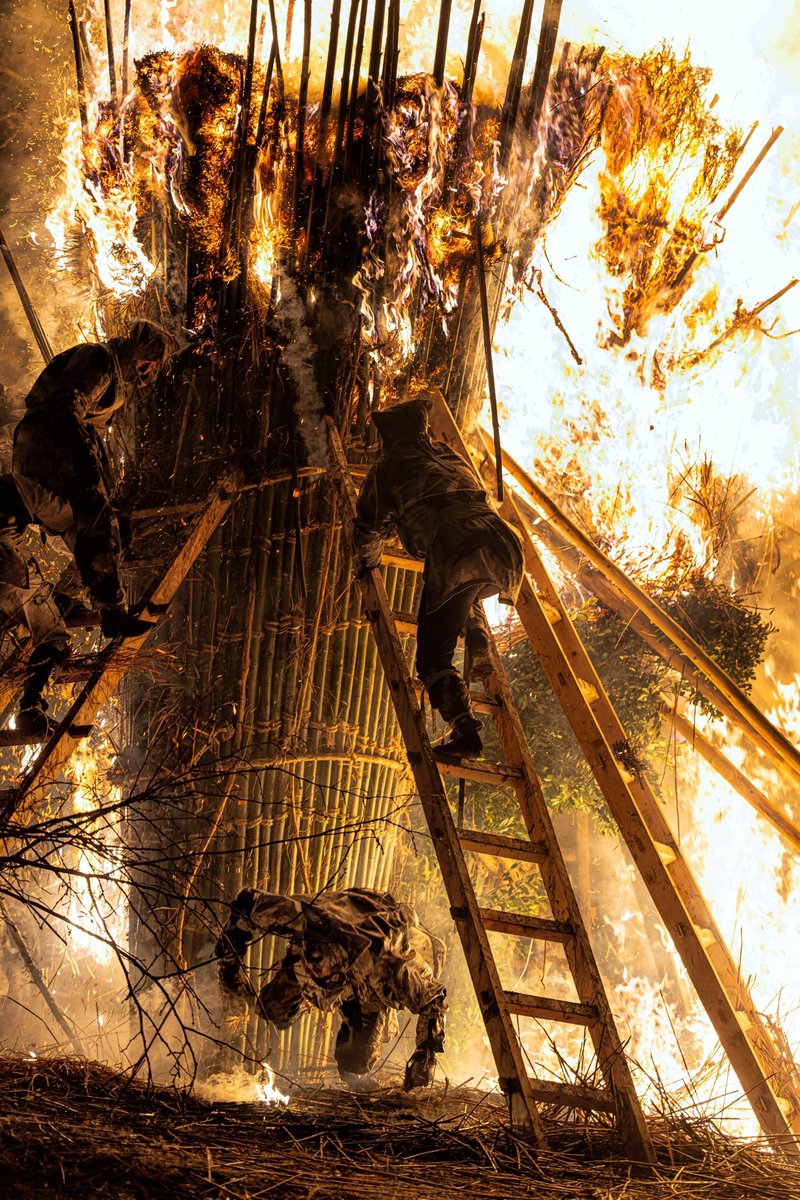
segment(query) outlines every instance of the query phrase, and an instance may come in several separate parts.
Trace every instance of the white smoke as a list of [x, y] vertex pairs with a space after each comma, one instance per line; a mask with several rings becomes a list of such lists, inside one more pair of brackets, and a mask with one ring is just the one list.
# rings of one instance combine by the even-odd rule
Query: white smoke
[[306, 448], [310, 465], [322, 467], [327, 466], [327, 441], [323, 419], [324, 408], [314, 369], [316, 349], [308, 327], [307, 310], [295, 283], [278, 265], [276, 269], [280, 286], [280, 301], [277, 311], [277, 321], [286, 335], [286, 343], [281, 356], [295, 387], [294, 404], [300, 435]]

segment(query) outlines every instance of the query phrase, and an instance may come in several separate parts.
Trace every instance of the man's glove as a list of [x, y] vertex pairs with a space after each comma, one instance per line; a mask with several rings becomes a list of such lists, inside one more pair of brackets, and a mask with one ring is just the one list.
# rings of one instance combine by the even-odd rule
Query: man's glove
[[215, 945], [215, 956], [219, 959], [218, 974], [221, 987], [230, 993], [241, 993], [246, 985], [246, 977], [241, 966], [241, 959], [245, 952], [247, 944], [252, 940], [252, 932], [237, 928], [223, 931]]
[[381, 564], [379, 560], [375, 563], [364, 560], [358, 560], [356, 564], [356, 578], [360, 580], [366, 579], [372, 571], [379, 568]]

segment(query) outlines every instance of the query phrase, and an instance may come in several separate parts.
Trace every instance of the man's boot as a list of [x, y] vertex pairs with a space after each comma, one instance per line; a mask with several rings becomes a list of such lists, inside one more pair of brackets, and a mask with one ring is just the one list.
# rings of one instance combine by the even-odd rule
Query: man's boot
[[101, 627], [103, 635], [112, 639], [141, 637], [155, 626], [155, 622], [146, 620], [131, 613], [125, 605], [101, 609]]
[[48, 644], [36, 646], [31, 655], [25, 678], [25, 684], [15, 722], [16, 730], [23, 736], [45, 738], [51, 730], [52, 724], [47, 715], [47, 704], [42, 697], [42, 693], [54, 669], [60, 667], [68, 658], [70, 651], [68, 647], [62, 649]]
[[487, 620], [480, 602], [476, 602], [473, 606], [464, 629], [464, 677], [468, 684], [474, 681], [483, 681], [491, 675], [494, 670], [491, 655], [491, 637]]
[[450, 724], [450, 729], [444, 737], [432, 745], [435, 757], [448, 760], [479, 757], [483, 747], [480, 731], [483, 723], [473, 715], [468, 689], [463, 679], [453, 670], [441, 676], [427, 687], [431, 706], [439, 711], [443, 719]]

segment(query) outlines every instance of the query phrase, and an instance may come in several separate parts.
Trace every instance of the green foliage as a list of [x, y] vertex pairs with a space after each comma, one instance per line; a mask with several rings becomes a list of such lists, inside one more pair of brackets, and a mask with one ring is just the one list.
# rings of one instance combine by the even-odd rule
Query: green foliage
[[[628, 733], [628, 745], [619, 748], [619, 757], [626, 767], [640, 768], [643, 761], [664, 745], [661, 736], [660, 694], [669, 673], [665, 663], [651, 652], [626, 623], [597, 600], [589, 600], [573, 617], [574, 623]], [[503, 656], [504, 664], [513, 686], [517, 704], [548, 802], [557, 810], [578, 808], [591, 811], [602, 826], [609, 826], [609, 816], [590, 769], [530, 644], [524, 639]]]
[[[700, 572], [695, 572], [677, 588], [664, 588], [664, 593], [653, 597], [746, 693], [751, 689], [757, 665], [763, 660], [767, 640], [774, 628], [757, 609], [747, 607], [733, 590], [710, 580]], [[710, 704], [700, 701], [707, 711], [714, 711]]]

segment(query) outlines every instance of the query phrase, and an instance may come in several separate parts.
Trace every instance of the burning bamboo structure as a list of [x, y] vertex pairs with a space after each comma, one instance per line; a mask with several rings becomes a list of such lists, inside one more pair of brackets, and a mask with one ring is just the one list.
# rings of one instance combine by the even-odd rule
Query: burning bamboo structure
[[[210, 797], [200, 787], [185, 803], [204, 833], [189, 884], [213, 903], [253, 884], [290, 892], [354, 885], [388, 888], [392, 876], [394, 828], [402, 821], [407, 788], [395, 725], [340, 537], [334, 500], [324, 481], [323, 414], [332, 415], [355, 451], [369, 452], [364, 423], [367, 409], [413, 386], [420, 371], [451, 380], [451, 402], [466, 415], [472, 414], [503, 277], [495, 270], [490, 294], [476, 287], [475, 264], [503, 253], [501, 209], [513, 204], [492, 151], [499, 130], [503, 165], [512, 159], [520, 105], [530, 125], [550, 68], [557, 11], [553, 9], [536, 76], [523, 96], [522, 78], [531, 18], [524, 14], [504, 109], [475, 116], [470, 100], [482, 25], [476, 8], [461, 87], [443, 76], [448, 10], [443, 8], [432, 76], [397, 74], [397, 7], [376, 2], [367, 46], [365, 5], [350, 5], [338, 106], [332, 97], [340, 12], [334, 9], [321, 103], [313, 116], [308, 104], [310, 13], [304, 12], [304, 47], [297, 99], [287, 92], [273, 12], [269, 62], [255, 62], [258, 4], [251, 4], [247, 51], [241, 58], [203, 45], [181, 53], [157, 51], [136, 62], [132, 90], [121, 108], [114, 88], [84, 138], [82, 172], [101, 196], [126, 195], [129, 227], [110, 231], [99, 204], [86, 222], [94, 260], [111, 293], [101, 306], [105, 328], [122, 325], [134, 311], [193, 332], [150, 410], [135, 415], [136, 475], [128, 498], [137, 510], [169, 509], [198, 500], [224, 462], [243, 467], [247, 488], [172, 612], [163, 641], [173, 656], [174, 674], [165, 685], [131, 685], [127, 695], [131, 744], [148, 744], [161, 764], [182, 756], [215, 762], [227, 781]], [[162, 934], [131, 929], [136, 951], [156, 963], [165, 946], [185, 964], [203, 959], [210, 929], [187, 915], [188, 895], [156, 903]], [[283, 1039], [281, 1064], [302, 1071], [325, 1061], [330, 1028], [308, 1022]], [[386, 584], [395, 609], [413, 611], [415, 583], [390, 566]], [[116, 79], [111, 23], [107, 21], [109, 78]], [[260, 947], [263, 970], [276, 951], [269, 942]], [[161, 830], [166, 844], [180, 838], [180, 826]], [[458, 335], [451, 340], [447, 320], [457, 307]], [[361, 212], [366, 212], [366, 246], [361, 245]]]
[[[652, 311], [676, 304], [698, 259], [699, 205], [720, 196], [746, 143], [706, 125], [693, 69], [665, 52], [643, 62], [616, 58], [613, 73], [596, 47], [556, 46], [561, 3], [547, 0], [536, 39], [532, 4], [522, 4], [502, 103], [473, 98], [485, 22], [475, 3], [459, 79], [446, 75], [452, 8], [443, 0], [430, 70], [402, 73], [399, 6], [394, 0], [334, 2], [323, 71], [313, 67], [311, 5], [304, 5], [299, 76], [290, 76], [275, 7], [250, 0], [246, 44], [235, 53], [202, 42], [131, 54], [137, 10], [126, 3], [123, 46], [115, 46], [112, 6], [105, 0], [103, 63], [91, 65], [85, 25], [70, 4], [80, 117], [74, 148], [78, 214], [99, 286], [98, 325], [112, 333], [140, 314], [164, 323], [180, 344], [168, 379], [126, 432], [135, 464], [125, 486], [141, 530], [200, 504], [223, 466], [235, 465], [243, 481], [237, 503], [171, 613], [162, 641], [172, 667], [160, 680], [134, 680], [124, 694], [128, 744], [149, 751], [125, 756], [138, 775], [200, 766], [175, 813], [150, 812], [153, 847], [191, 842], [191, 863], [177, 885], [145, 899], [158, 924], [132, 919], [132, 948], [154, 971], [166, 956], [186, 969], [205, 960], [217, 929], [208, 913], [244, 885], [299, 892], [352, 885], [386, 888], [392, 883], [394, 843], [409, 793], [397, 731], [343, 544], [336, 502], [325, 478], [324, 416], [333, 417], [355, 461], [371, 458], [368, 409], [436, 383], [464, 428], [472, 426], [492, 378], [492, 333], [509, 293], [528, 286], [542, 299], [576, 360], [580, 356], [537, 277], [533, 250], [595, 148], [606, 138], [618, 151], [603, 192], [604, 259], [621, 273], [628, 242], [667, 225], [663, 214], [628, 202], [619, 180], [643, 145], [650, 153], [660, 134], [629, 98], [667, 78], [692, 99], [693, 135], [718, 139], [685, 213], [664, 237], [664, 255], [641, 254], [615, 324], [615, 337], [625, 346]], [[331, 1026], [317, 1021], [295, 1026], [272, 1061], [291, 1071], [316, 1071], [329, 1053]], [[414, 610], [416, 583], [389, 564], [386, 588], [395, 611]], [[253, 952], [257, 970], [266, 971], [277, 947], [267, 940]], [[492, 439], [500, 488], [502, 453], [496, 418]], [[261, 1047], [254, 1016], [240, 1043]], [[90, 77], [105, 87], [108, 95], [87, 96]]]

